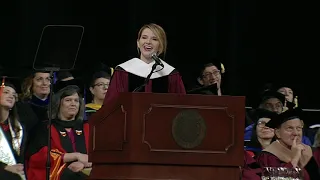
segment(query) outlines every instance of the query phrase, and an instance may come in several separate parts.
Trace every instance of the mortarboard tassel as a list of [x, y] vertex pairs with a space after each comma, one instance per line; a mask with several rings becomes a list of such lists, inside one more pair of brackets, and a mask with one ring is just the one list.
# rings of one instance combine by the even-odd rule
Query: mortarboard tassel
[[112, 68], [110, 68], [111, 72], [111, 77], [113, 75], [114, 71], [114, 69]]
[[287, 106], [287, 101], [286, 99], [284, 104], [282, 113], [288, 110], [289, 108]]
[[3, 90], [3, 89], [5, 86], [5, 77], [3, 77], [2, 82], [0, 88], [0, 97], [1, 97]]
[[297, 108], [298, 106], [298, 97], [297, 95], [294, 99], [294, 104], [295, 104], [294, 108]]
[[225, 73], [225, 68], [223, 64], [221, 62], [221, 73]]

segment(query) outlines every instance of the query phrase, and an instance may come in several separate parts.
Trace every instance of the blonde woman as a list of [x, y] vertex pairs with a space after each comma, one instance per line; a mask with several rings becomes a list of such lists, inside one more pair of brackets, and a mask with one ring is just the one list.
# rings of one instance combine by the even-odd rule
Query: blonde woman
[[[157, 65], [151, 55], [164, 56], [166, 53], [167, 43], [166, 34], [162, 27], [156, 24], [151, 23], [143, 26], [139, 31], [137, 39], [137, 49], [139, 54], [139, 58], [134, 58], [127, 61], [121, 64], [116, 67], [109, 86], [108, 91], [105, 98], [104, 103], [105, 104], [112, 99], [116, 98], [119, 92], [130, 92], [135, 91], [144, 92], [167, 93], [176, 93], [185, 94], [185, 88], [180, 75], [178, 71], [163, 60], [159, 60], [164, 66]], [[151, 71], [154, 66], [154, 73], [150, 76], [150, 81], [146, 85], [139, 88], [139, 86], [143, 85], [148, 75]]]

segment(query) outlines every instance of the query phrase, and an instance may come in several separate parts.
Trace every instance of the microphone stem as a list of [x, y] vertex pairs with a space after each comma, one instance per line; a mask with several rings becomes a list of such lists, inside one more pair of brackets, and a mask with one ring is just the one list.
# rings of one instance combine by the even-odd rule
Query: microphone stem
[[147, 85], [150, 79], [152, 74], [153, 74], [155, 69], [156, 69], [156, 66], [159, 65], [155, 63], [152, 67], [152, 70], [151, 71], [146, 78], [144, 82], [145, 83], [135, 89], [133, 92], [138, 92], [144, 87]]

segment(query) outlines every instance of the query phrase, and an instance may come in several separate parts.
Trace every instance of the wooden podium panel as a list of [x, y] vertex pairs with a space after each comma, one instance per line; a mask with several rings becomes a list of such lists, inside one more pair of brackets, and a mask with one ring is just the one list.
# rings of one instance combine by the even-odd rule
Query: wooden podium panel
[[90, 118], [91, 138], [89, 154], [90, 161], [94, 164], [90, 179], [179, 179], [192, 179], [196, 178], [207, 179], [214, 177], [223, 177], [223, 179], [239, 179], [239, 168], [243, 163], [243, 135], [245, 112], [245, 97], [196, 95], [159, 94], [149, 93], [122, 93], [117, 100], [102, 108]]

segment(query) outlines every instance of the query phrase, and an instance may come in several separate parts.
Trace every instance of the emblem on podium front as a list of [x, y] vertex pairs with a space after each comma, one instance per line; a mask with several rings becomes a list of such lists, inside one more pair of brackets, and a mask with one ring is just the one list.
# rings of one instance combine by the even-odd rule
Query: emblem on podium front
[[195, 110], [183, 110], [173, 119], [172, 128], [172, 134], [174, 139], [178, 146], [185, 149], [191, 149], [195, 148], [201, 144], [206, 134], [206, 125], [204, 120], [199, 113]]

